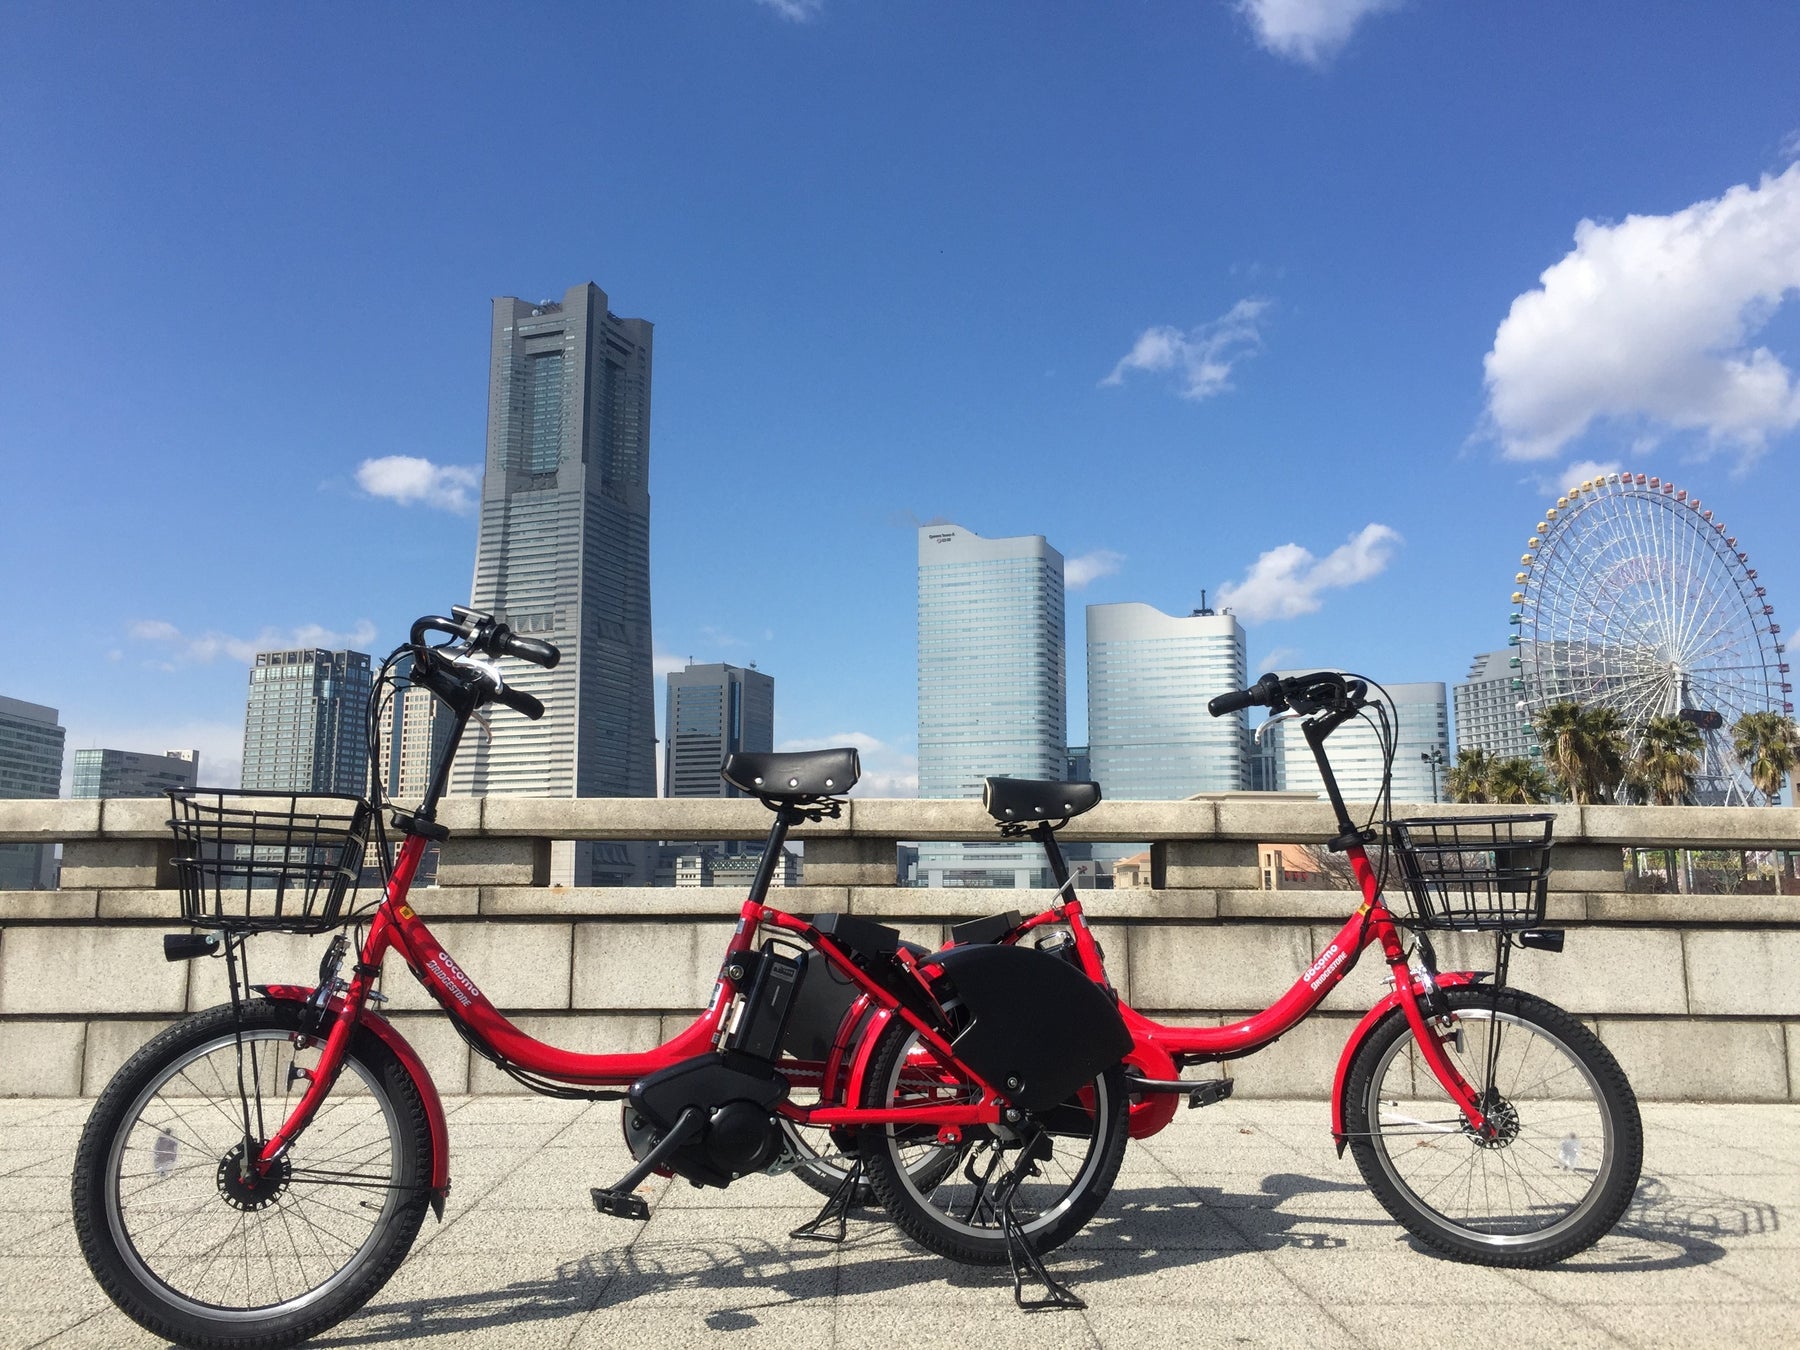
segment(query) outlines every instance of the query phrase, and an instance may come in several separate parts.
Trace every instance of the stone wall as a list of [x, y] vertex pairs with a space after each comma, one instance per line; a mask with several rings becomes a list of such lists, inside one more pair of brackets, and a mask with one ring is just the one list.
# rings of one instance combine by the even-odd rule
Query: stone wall
[[[1621, 845], [1755, 849], [1800, 848], [1800, 811], [1785, 809], [1559, 807], [1550, 922], [1567, 928], [1565, 953], [1516, 952], [1512, 982], [1570, 1008], [1595, 1027], [1647, 1099], [1800, 1101], [1800, 897], [1773, 895], [1651, 895], [1626, 893]], [[448, 801], [441, 817], [452, 828], [435, 889], [415, 891], [412, 903], [488, 996], [531, 1034], [583, 1051], [646, 1049], [684, 1025], [706, 1001], [741, 896], [715, 889], [570, 889], [545, 887], [550, 840], [760, 838], [769, 818], [757, 802], [492, 799]], [[174, 1019], [225, 998], [222, 961], [164, 962], [159, 935], [177, 926], [163, 801], [0, 801], [0, 842], [62, 842], [62, 890], [0, 893], [0, 1095], [94, 1094], [141, 1042]], [[1151, 844], [1154, 889], [1090, 892], [1085, 898], [1122, 996], [1158, 1019], [1205, 1024], [1237, 1019], [1265, 1006], [1292, 984], [1352, 908], [1344, 891], [1261, 891], [1258, 842], [1315, 842], [1335, 833], [1326, 807], [1288, 799], [1225, 798], [1179, 803], [1105, 803], [1067, 828], [1065, 839]], [[807, 886], [774, 895], [779, 907], [803, 914], [839, 910], [871, 916], [933, 946], [951, 922], [1008, 908], [1042, 909], [1048, 892], [904, 889], [891, 885], [898, 841], [991, 838], [992, 825], [975, 802], [853, 800], [843, 819], [804, 828]], [[1244, 1095], [1323, 1096], [1352, 1022], [1383, 990], [1384, 966], [1368, 956], [1319, 1013], [1267, 1051], [1223, 1067]], [[385, 981], [391, 1015], [447, 1092], [515, 1090], [513, 1084], [470, 1051], [402, 968]], [[324, 939], [269, 935], [252, 945], [253, 979], [312, 982]], [[1492, 965], [1492, 942], [1457, 937], [1439, 942], [1444, 967]], [[1451, 814], [1460, 808], [1418, 807], [1395, 814]]]

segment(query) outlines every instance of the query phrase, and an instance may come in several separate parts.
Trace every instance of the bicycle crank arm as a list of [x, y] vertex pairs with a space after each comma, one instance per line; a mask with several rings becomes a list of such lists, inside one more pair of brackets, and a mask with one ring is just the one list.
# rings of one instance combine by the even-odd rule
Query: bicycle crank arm
[[650, 1218], [648, 1204], [633, 1192], [637, 1186], [679, 1148], [700, 1132], [706, 1122], [706, 1109], [695, 1104], [686, 1108], [666, 1135], [656, 1143], [632, 1169], [611, 1188], [591, 1188], [591, 1197], [599, 1213], [642, 1221]]

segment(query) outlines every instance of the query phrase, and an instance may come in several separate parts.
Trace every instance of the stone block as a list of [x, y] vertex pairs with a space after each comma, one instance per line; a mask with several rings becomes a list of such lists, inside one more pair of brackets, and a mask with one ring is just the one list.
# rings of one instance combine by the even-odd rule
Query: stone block
[[[330, 934], [313, 936], [284, 933], [257, 934], [247, 945], [246, 964], [250, 984], [290, 984], [311, 987], [317, 983], [319, 966], [330, 939]], [[170, 968], [183, 971], [187, 984], [187, 1006], [190, 1011], [198, 1011], [229, 1002], [228, 966], [223, 957], [207, 957]], [[130, 930], [154, 950], [154, 959], [161, 964], [161, 934], [151, 929]], [[344, 978], [348, 978], [348, 967], [354, 960], [354, 954], [345, 956]]]
[[1800, 835], [1800, 811], [1794, 808], [1728, 807], [1589, 806], [1582, 808], [1582, 829], [1589, 842], [1642, 847], [1680, 846], [1706, 848], [1761, 849], [1790, 847]]
[[11, 927], [0, 936], [0, 1014], [13, 1014], [178, 1013], [183, 1009], [188, 972], [163, 960], [159, 935], [148, 930], [52, 927]]
[[1727, 923], [1780, 924], [1800, 922], [1800, 907], [1793, 896], [1761, 894], [1709, 895], [1700, 896], [1663, 893], [1591, 895], [1586, 906], [1589, 921], [1653, 923], [1684, 927]]
[[82, 1057], [87, 1025], [81, 1021], [11, 1020], [0, 1021], [0, 1097], [72, 1097], [82, 1093]]
[[1625, 871], [1623, 850], [1614, 845], [1597, 845], [1559, 840], [1551, 850], [1551, 885], [1559, 892], [1576, 892], [1620, 893], [1625, 890]]
[[97, 911], [97, 891], [81, 889], [0, 891], [0, 924], [21, 919], [92, 919]]
[[[472, 916], [481, 912], [480, 901], [483, 889], [476, 886], [435, 886], [416, 888], [409, 892], [408, 903], [429, 922], [439, 916], [465, 915]], [[374, 901], [378, 896], [368, 895], [365, 900]]]
[[1361, 902], [1360, 893], [1347, 889], [1283, 889], [1279, 890], [1231, 889], [1218, 892], [1218, 908], [1221, 917], [1256, 919], [1327, 919], [1346, 920]]
[[182, 907], [180, 893], [177, 889], [124, 888], [109, 888], [98, 892], [97, 916], [103, 920], [138, 919], [158, 921], [173, 927], [182, 926]]
[[[1578, 1015], [1613, 1014], [1685, 1014], [1688, 1009], [1681, 936], [1673, 931], [1589, 925], [1567, 929], [1564, 953], [1516, 949], [1511, 956], [1508, 982], [1549, 1000]], [[1433, 933], [1432, 939], [1442, 970], [1493, 970], [1495, 963], [1494, 937], [1476, 933]]]
[[135, 839], [86, 839], [65, 841], [60, 878], [64, 888], [174, 888], [177, 884], [172, 861], [174, 844], [168, 839]]
[[551, 850], [548, 838], [486, 838], [454, 837], [443, 844], [437, 876], [441, 886], [462, 887], [488, 885], [547, 886], [551, 873]]
[[[736, 887], [537, 887], [485, 886], [481, 888], [481, 912], [486, 915], [621, 918], [652, 916], [676, 916], [737, 917], [746, 896]], [[811, 886], [771, 889], [768, 900], [774, 908], [801, 915], [843, 910], [848, 902], [848, 888]]]
[[1220, 836], [1258, 844], [1279, 842], [1314, 843], [1332, 839], [1339, 832], [1331, 806], [1308, 794], [1276, 794], [1265, 800], [1224, 799], [1217, 803], [1217, 829]]
[[[433, 926], [434, 935], [464, 973], [499, 1010], [551, 1010], [569, 1007], [572, 931], [568, 923], [507, 923], [452, 921]], [[438, 1005], [395, 956], [389, 957], [382, 985], [396, 1011], [434, 1008]]]
[[174, 1023], [170, 1020], [122, 1020], [99, 1019], [88, 1023], [81, 1069], [81, 1095], [91, 1097], [99, 1095], [128, 1060], [152, 1038]]
[[1258, 844], [1250, 841], [1168, 841], [1153, 844], [1151, 849], [1154, 884], [1159, 888], [1252, 889], [1261, 884]]
[[165, 840], [171, 838], [169, 823], [171, 812], [170, 798], [160, 796], [143, 798], [107, 798], [101, 800], [100, 835], [110, 839], [127, 839], [131, 838]]
[[[563, 1050], [581, 1054], [613, 1054], [647, 1051], [660, 1044], [661, 1017], [654, 1015], [577, 1014], [557, 1016], [534, 1015], [515, 1019], [515, 1025], [530, 1037]], [[519, 1084], [481, 1056], [471, 1056], [469, 1090], [473, 1094], [516, 1094], [523, 1090]]]
[[679, 1009], [704, 1007], [709, 1001], [733, 926], [729, 924], [705, 922], [631, 923], [596, 922], [577, 924], [574, 939], [573, 1007], [578, 1010]]
[[1160, 927], [1134, 926], [1127, 930], [1133, 1006], [1152, 1013], [1157, 1009], [1204, 1007], [1225, 1010], [1254, 1010], [1267, 1006], [1289, 987], [1313, 958], [1308, 929], [1283, 925], [1213, 924]]
[[[1298, 1098], [1329, 1102], [1338, 1058], [1356, 1023], [1354, 1018], [1315, 1015], [1294, 1028], [1279, 1040], [1252, 1055], [1227, 1062], [1226, 1070], [1235, 1083], [1234, 1094], [1248, 1098]], [[1319, 1123], [1328, 1132], [1330, 1120], [1328, 1110]]]
[[1784, 1026], [1774, 1021], [1693, 1019], [1639, 1020], [1602, 1018], [1597, 1022], [1600, 1037], [1619, 1062], [1642, 1100], [1753, 1101], [1787, 1101], [1790, 1089]]
[[891, 887], [897, 882], [897, 840], [885, 838], [822, 838], [809, 841], [805, 853], [806, 880], [813, 885], [840, 887]]
[[1089, 918], [1126, 919], [1161, 921], [1184, 919], [1210, 920], [1218, 917], [1221, 892], [1210, 889], [1129, 887], [1114, 889], [1084, 890], [1080, 892], [1080, 899]]
[[1784, 1025], [1786, 1058], [1788, 1071], [1788, 1087], [1790, 1100], [1800, 1102], [1800, 1022], [1792, 1022]]
[[1687, 932], [1681, 935], [1685, 950], [1689, 1008], [1695, 1016], [1800, 1016], [1800, 929], [1734, 929]]
[[67, 841], [84, 836], [98, 836], [100, 827], [100, 800], [42, 799], [10, 799], [0, 799], [0, 843], [19, 842], [50, 842]]

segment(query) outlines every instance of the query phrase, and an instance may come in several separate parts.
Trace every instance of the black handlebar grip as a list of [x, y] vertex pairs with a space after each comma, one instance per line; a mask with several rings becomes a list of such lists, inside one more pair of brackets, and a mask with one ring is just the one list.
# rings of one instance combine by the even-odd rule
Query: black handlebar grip
[[1270, 706], [1281, 687], [1281, 681], [1271, 672], [1263, 676], [1258, 682], [1247, 689], [1231, 692], [1217, 696], [1208, 703], [1208, 711], [1213, 718], [1256, 705]]
[[550, 643], [522, 637], [503, 627], [497, 633], [493, 644], [496, 654], [513, 656], [547, 669], [556, 667], [560, 660], [560, 650]]
[[535, 722], [543, 716], [545, 709], [541, 701], [534, 696], [522, 690], [507, 687], [495, 692], [494, 699]]

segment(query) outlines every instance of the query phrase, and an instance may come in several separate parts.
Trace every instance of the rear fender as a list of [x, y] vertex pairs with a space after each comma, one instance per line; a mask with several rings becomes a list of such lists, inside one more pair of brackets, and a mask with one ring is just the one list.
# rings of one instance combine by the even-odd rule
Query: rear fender
[[[358, 1026], [380, 1040], [397, 1058], [412, 1080], [426, 1112], [431, 1143], [430, 1204], [441, 1221], [449, 1187], [447, 1122], [440, 1097], [428, 1072], [414, 1048], [386, 1018], [365, 1007]], [[256, 987], [268, 997], [279, 1001], [306, 1002], [315, 994], [312, 987], [276, 984]], [[340, 1012], [343, 1006], [341, 998], [334, 998], [326, 1005], [332, 1012]]]
[[[1395, 990], [1373, 1006], [1355, 1027], [1340, 1056], [1335, 1075], [1332, 1102], [1332, 1131], [1340, 1158], [1349, 1142], [1344, 1125], [1349, 1068], [1362, 1044], [1385, 1017], [1399, 1008], [1402, 996]], [[1438, 972], [1435, 982], [1440, 989], [1470, 985], [1486, 977], [1486, 972]], [[1423, 986], [1415, 979], [1412, 986], [1415, 997], [1424, 994]]]

